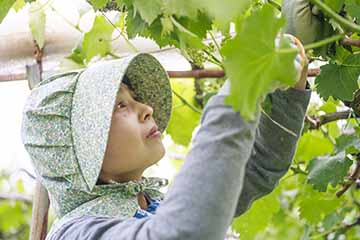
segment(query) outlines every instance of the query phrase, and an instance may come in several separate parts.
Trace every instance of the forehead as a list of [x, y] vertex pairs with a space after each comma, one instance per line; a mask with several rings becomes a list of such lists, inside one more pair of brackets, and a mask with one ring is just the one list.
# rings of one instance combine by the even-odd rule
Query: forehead
[[120, 87], [120, 91], [118, 93], [118, 97], [128, 95], [130, 95], [134, 98], [136, 95], [134, 91], [129, 88], [126, 84], [122, 83], [121, 83]]

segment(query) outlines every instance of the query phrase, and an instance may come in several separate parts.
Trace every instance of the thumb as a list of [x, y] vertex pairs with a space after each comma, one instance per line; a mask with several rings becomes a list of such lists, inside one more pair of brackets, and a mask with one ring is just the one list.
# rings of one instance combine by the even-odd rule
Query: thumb
[[291, 46], [298, 49], [298, 52], [294, 61], [295, 67], [297, 71], [296, 83], [294, 86], [295, 88], [304, 90], [306, 87], [307, 78], [308, 66], [309, 62], [306, 56], [304, 47], [303, 46], [300, 40], [294, 36], [289, 34], [285, 34], [285, 36], [289, 38], [291, 41]]

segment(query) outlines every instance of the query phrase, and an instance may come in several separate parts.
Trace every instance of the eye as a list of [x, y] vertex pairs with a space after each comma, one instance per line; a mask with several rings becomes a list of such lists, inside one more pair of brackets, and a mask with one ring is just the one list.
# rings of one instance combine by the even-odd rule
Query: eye
[[124, 108], [127, 107], [127, 102], [125, 101], [120, 101], [118, 105], [120, 108]]

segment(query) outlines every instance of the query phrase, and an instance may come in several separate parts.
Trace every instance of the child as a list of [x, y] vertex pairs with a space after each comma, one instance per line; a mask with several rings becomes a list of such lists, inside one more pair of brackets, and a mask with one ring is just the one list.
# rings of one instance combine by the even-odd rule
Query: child
[[[142, 176], [144, 170], [161, 159], [165, 151], [159, 136], [166, 128], [171, 112], [171, 89], [166, 72], [157, 60], [149, 54], [142, 53], [118, 60], [97, 63], [84, 70], [60, 74], [43, 81], [33, 89], [24, 108], [22, 131], [23, 142], [32, 159], [38, 178], [48, 190], [52, 207], [59, 219], [54, 223], [47, 237], [48, 240], [70, 239], [223, 239], [232, 220], [246, 211], [256, 199], [271, 192], [290, 166], [303, 125], [304, 118], [311, 91], [305, 88], [307, 67], [301, 54], [302, 64], [301, 75], [295, 86], [283, 91], [277, 90], [269, 95], [272, 103], [270, 117], [262, 114], [253, 121], [245, 122], [240, 114], [224, 103], [224, 99], [229, 93], [230, 83], [228, 79], [218, 93], [209, 100], [204, 109], [199, 130], [194, 137], [191, 148], [169, 191], [164, 195], [158, 190], [167, 184], [167, 180], [155, 177], [146, 178]], [[277, 125], [274, 121], [295, 133], [295, 136]]]

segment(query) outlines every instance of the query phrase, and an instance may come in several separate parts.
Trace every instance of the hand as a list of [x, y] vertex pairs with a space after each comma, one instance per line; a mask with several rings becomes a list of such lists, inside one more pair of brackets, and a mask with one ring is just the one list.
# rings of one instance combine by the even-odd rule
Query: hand
[[297, 48], [299, 50], [297, 55], [295, 59], [295, 66], [297, 70], [297, 81], [295, 85], [293, 87], [300, 90], [305, 90], [307, 81], [308, 64], [309, 64], [308, 60], [305, 53], [305, 50], [302, 44], [299, 39], [289, 34], [285, 34], [285, 36], [289, 38], [291, 41], [291, 46]]
[[311, 6], [309, 0], [283, 0], [282, 7], [282, 13], [286, 16], [287, 24], [285, 28], [285, 32], [293, 35], [300, 39], [303, 44], [308, 44], [319, 40], [325, 38], [330, 34], [329, 25], [320, 18], [320, 12], [316, 6]]

